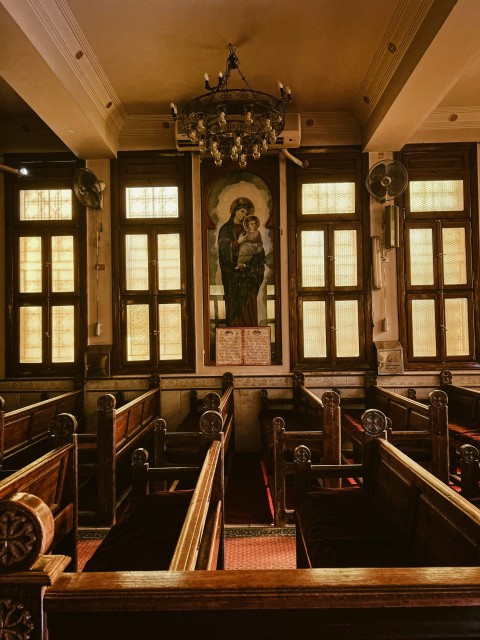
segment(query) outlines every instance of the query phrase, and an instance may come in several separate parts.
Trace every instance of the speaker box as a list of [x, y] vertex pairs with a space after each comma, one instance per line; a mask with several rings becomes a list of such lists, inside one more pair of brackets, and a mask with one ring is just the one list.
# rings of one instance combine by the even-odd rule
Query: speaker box
[[386, 205], [384, 208], [383, 222], [384, 230], [384, 243], [386, 248], [399, 247], [400, 227], [400, 214], [399, 207], [395, 205]]

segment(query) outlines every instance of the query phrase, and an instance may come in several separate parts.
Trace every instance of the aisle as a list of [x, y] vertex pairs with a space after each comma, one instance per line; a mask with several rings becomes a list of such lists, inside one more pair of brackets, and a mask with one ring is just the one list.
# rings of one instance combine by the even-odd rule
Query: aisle
[[262, 465], [260, 453], [243, 452], [234, 454], [225, 494], [225, 523], [235, 525], [271, 525], [273, 521], [273, 508], [265, 474]]

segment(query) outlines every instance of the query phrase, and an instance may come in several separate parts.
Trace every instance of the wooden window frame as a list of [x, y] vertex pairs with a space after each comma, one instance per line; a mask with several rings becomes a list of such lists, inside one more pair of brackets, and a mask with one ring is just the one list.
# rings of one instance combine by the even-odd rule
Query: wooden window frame
[[[84, 353], [86, 342], [86, 280], [80, 276], [86, 272], [86, 256], [84, 239], [86, 234], [86, 210], [78, 201], [73, 192], [74, 172], [85, 164], [71, 154], [25, 154], [21, 156], [7, 155], [4, 160], [11, 166], [22, 165], [28, 169], [28, 175], [21, 178], [5, 173], [6, 232], [6, 273], [11, 275], [6, 280], [7, 319], [6, 328], [6, 374], [10, 377], [42, 377], [82, 375], [84, 370]], [[72, 191], [72, 220], [27, 221], [20, 220], [20, 191], [25, 189], [67, 189]], [[75, 290], [71, 292], [49, 292], [50, 280], [47, 272], [50, 259], [50, 238], [56, 235], [66, 235], [74, 237], [74, 272]], [[51, 317], [51, 308], [62, 304], [73, 306], [75, 315], [74, 348], [74, 362], [52, 362], [49, 318]], [[20, 293], [19, 288], [19, 237], [34, 236], [42, 238], [42, 293]], [[20, 363], [19, 314], [22, 306], [40, 306], [42, 310], [42, 327], [43, 331], [42, 348], [42, 363]]]
[[[479, 274], [479, 228], [476, 145], [467, 144], [408, 145], [396, 156], [407, 169], [409, 180], [447, 180], [461, 179], [463, 183], [464, 206], [463, 211], [440, 211], [413, 213], [409, 212], [409, 187], [399, 201], [404, 214], [398, 256], [398, 298], [400, 338], [404, 348], [404, 367], [409, 370], [424, 369], [437, 369], [447, 364], [449, 368], [463, 368], [478, 367], [480, 363], [478, 340], [480, 335], [479, 307], [480, 303]], [[411, 300], [424, 297], [434, 299], [439, 330], [436, 336], [437, 353], [436, 357], [413, 357]], [[456, 296], [469, 298], [469, 356], [447, 356], [444, 326], [444, 300]], [[408, 228], [432, 228], [434, 262], [434, 285], [412, 286], [408, 280], [410, 272], [410, 258], [408, 252]], [[464, 227], [467, 247], [466, 260], [467, 284], [445, 285], [443, 281], [443, 271], [441, 263], [442, 246], [442, 230], [449, 227]]]
[[[289, 240], [290, 326], [290, 344], [292, 368], [299, 370], [366, 370], [371, 368], [373, 361], [371, 274], [370, 263], [371, 258], [369, 204], [364, 184], [367, 168], [367, 158], [358, 148], [347, 147], [343, 148], [324, 149], [321, 153], [303, 151], [296, 154], [300, 160], [308, 162], [308, 168], [302, 168], [295, 164], [287, 164], [288, 236]], [[333, 232], [338, 229], [357, 229], [358, 282], [356, 287], [334, 286], [334, 271], [333, 260], [329, 260], [326, 252], [325, 287], [302, 287], [300, 256], [301, 249], [300, 232], [309, 229], [326, 229], [326, 247], [333, 242]], [[359, 357], [337, 357], [336, 352], [336, 342], [334, 328], [327, 337], [327, 356], [323, 358], [305, 358], [303, 348], [302, 304], [304, 300], [321, 300], [327, 300], [326, 313], [331, 321], [329, 326], [334, 327], [333, 317], [335, 300], [356, 299], [359, 305]], [[302, 214], [302, 184], [319, 181], [326, 182], [355, 182], [355, 212], [342, 214]]]
[[[191, 372], [195, 370], [193, 283], [193, 235], [192, 222], [191, 159], [189, 155], [181, 154], [136, 153], [120, 153], [117, 160], [112, 161], [112, 181], [114, 237], [113, 248], [114, 272], [114, 326], [119, 328], [114, 333], [113, 358], [113, 369], [116, 374], [135, 373], [174, 373]], [[178, 218], [126, 218], [126, 201], [125, 196], [127, 188], [149, 186], [178, 186]], [[180, 237], [181, 263], [181, 278], [180, 289], [164, 291], [157, 288], [156, 236], [163, 233], [178, 233]], [[124, 239], [127, 234], [147, 234], [149, 254], [149, 291], [132, 291], [126, 289]], [[182, 358], [177, 360], [161, 360], [158, 339], [158, 305], [162, 303], [180, 303], [182, 316]], [[149, 304], [150, 359], [142, 361], [127, 361], [126, 309], [131, 303]]]

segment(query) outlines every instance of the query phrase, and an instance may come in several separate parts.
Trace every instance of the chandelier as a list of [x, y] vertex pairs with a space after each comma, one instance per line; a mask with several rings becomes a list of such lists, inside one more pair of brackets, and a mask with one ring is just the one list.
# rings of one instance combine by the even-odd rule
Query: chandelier
[[[210, 86], [209, 75], [204, 73], [204, 87], [208, 91], [186, 104], [179, 116], [185, 133], [193, 144], [197, 145], [201, 154], [211, 154], [216, 166], [221, 166], [223, 159], [228, 157], [239, 164], [240, 168], [245, 168], [249, 155], [257, 161], [268, 150], [270, 144], [275, 144], [278, 135], [283, 131], [285, 124], [285, 104], [291, 101], [291, 90], [279, 81], [278, 86], [280, 94], [279, 98], [263, 92], [252, 89], [240, 69], [239, 62], [234, 45], [228, 44], [230, 52], [227, 59], [225, 73], [219, 72], [216, 86]], [[237, 71], [245, 86], [241, 88], [228, 88], [233, 69]], [[170, 107], [173, 121], [177, 120], [178, 112], [175, 104], [171, 102]]]

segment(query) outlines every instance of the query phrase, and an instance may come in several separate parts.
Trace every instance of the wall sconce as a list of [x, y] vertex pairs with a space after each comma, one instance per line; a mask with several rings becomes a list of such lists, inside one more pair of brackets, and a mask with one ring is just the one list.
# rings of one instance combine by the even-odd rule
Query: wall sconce
[[17, 177], [22, 177], [28, 175], [28, 171], [26, 168], [22, 168], [18, 169], [4, 164], [0, 164], [0, 170], [19, 176]]

